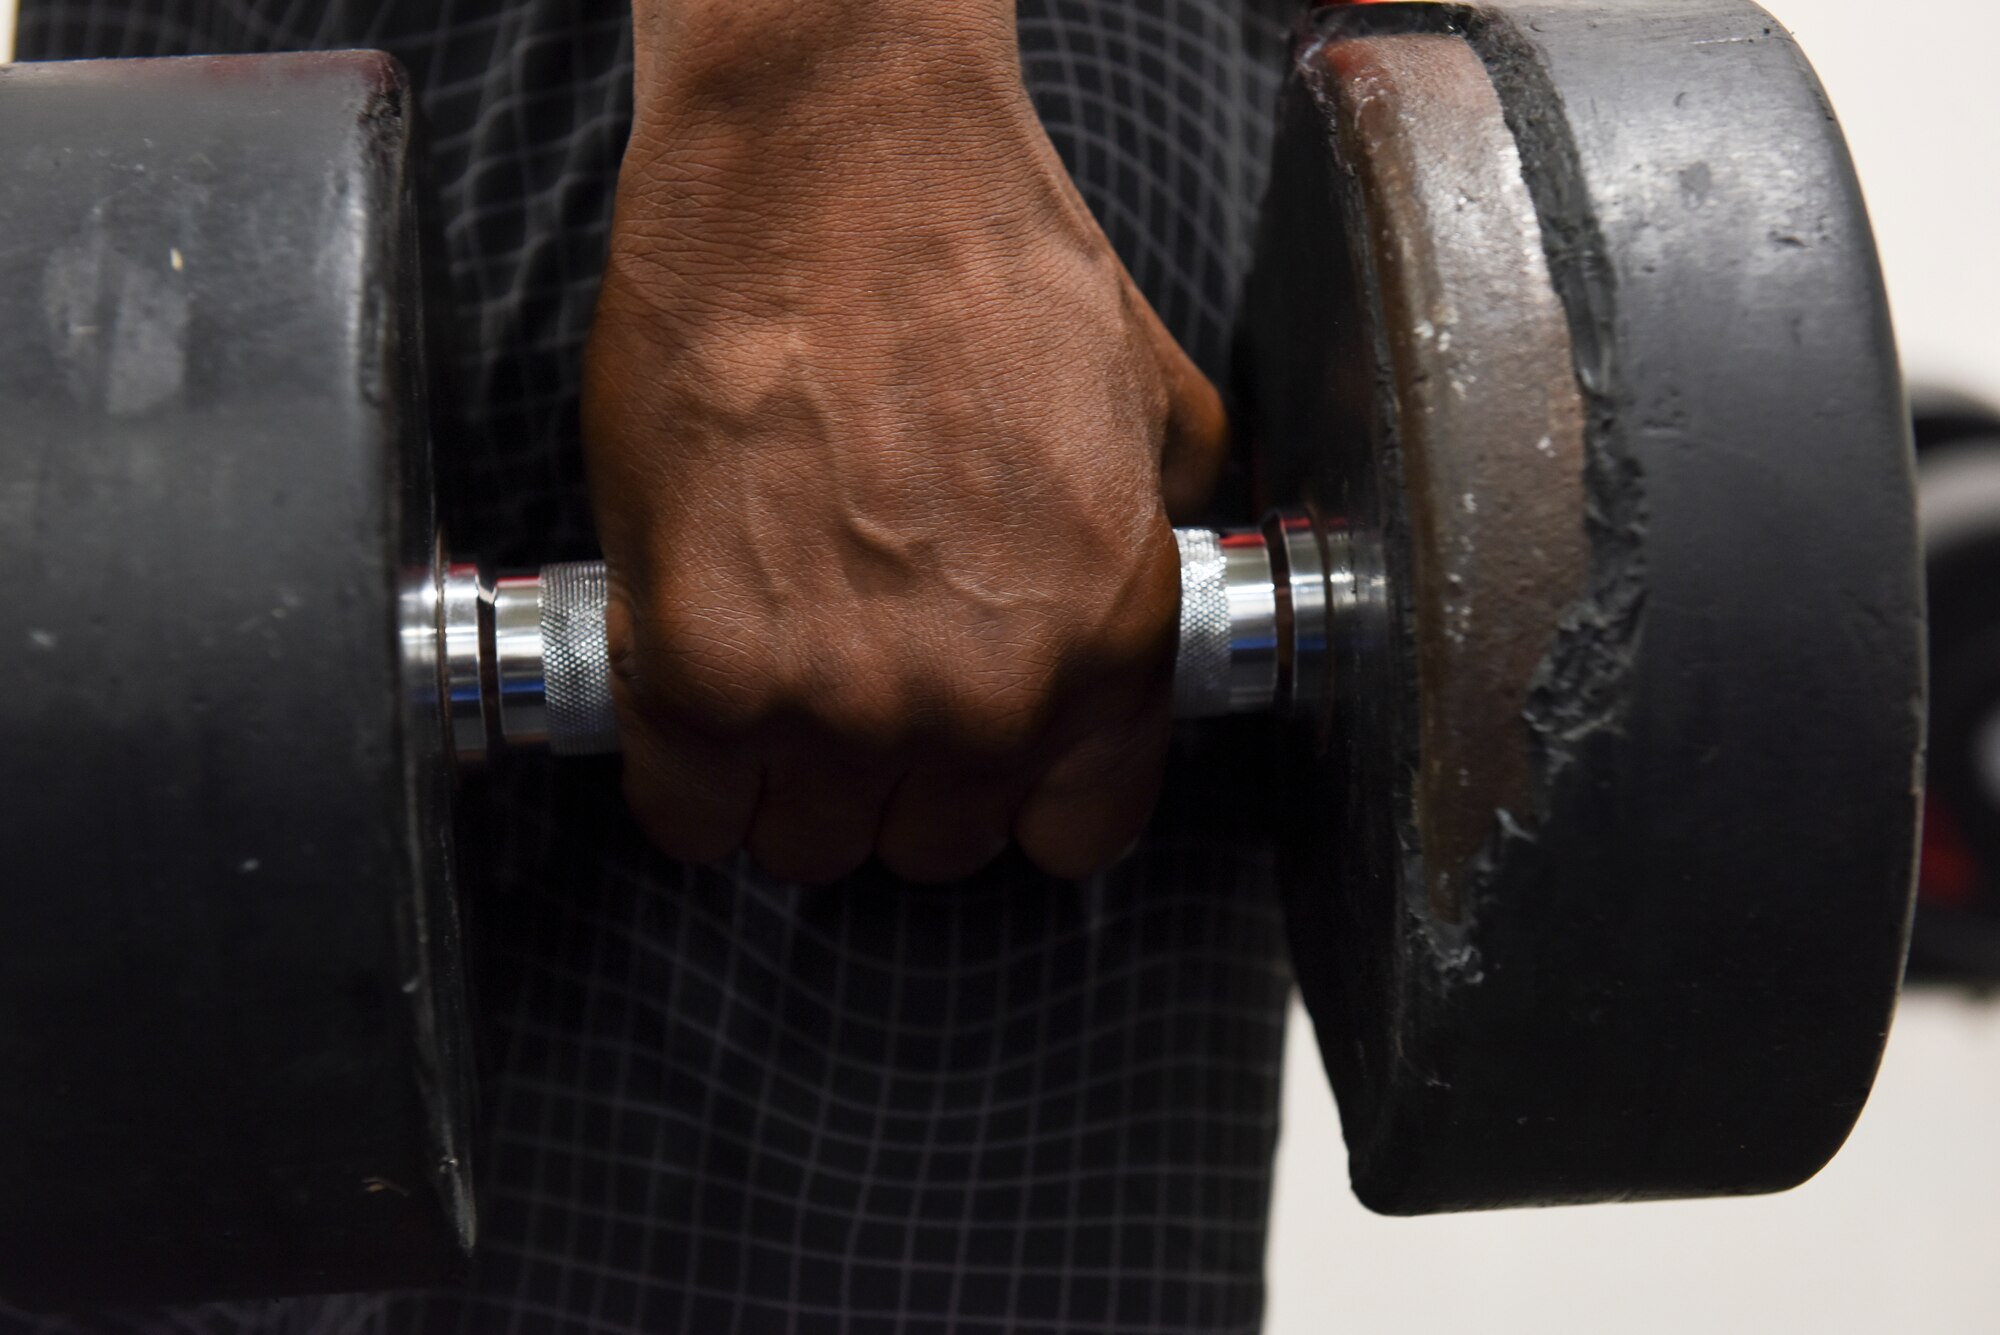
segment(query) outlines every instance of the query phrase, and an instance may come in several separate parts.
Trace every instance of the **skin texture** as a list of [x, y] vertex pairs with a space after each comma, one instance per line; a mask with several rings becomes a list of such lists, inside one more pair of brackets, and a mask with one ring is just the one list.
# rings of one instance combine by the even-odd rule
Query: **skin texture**
[[612, 583], [610, 633], [629, 802], [653, 841], [674, 856], [708, 862], [745, 847], [772, 874], [813, 883], [848, 873], [874, 854], [901, 876], [939, 882], [976, 872], [1012, 839], [1047, 872], [1079, 876], [1107, 866], [1136, 840], [1157, 797], [1166, 751], [1179, 570], [1168, 515], [1197, 507], [1220, 464], [1227, 432], [1220, 400], [1150, 310], [1073, 188], [1022, 88], [1011, 0], [829, 0], [781, 7], [766, 0], [643, 0], [635, 7], [637, 111], [586, 370], [584, 429], [591, 486]]

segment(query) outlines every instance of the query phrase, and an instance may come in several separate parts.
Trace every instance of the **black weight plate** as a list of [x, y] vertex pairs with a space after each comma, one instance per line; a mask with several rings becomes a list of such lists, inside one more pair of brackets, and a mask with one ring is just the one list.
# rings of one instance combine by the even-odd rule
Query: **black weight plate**
[[[1835, 1153], [1866, 1099], [1892, 1012], [1907, 938], [1923, 708], [1922, 599], [1907, 421], [1878, 262], [1848, 154], [1817, 82], [1788, 34], [1745, 0], [1550, 0], [1536, 4], [1349, 6], [1311, 19], [1288, 90], [1245, 342], [1252, 434], [1274, 498], [1307, 495], [1355, 566], [1334, 665], [1337, 704], [1322, 739], [1295, 756], [1285, 867], [1294, 962], [1338, 1093], [1357, 1193], [1391, 1213], [1771, 1191], [1797, 1185]], [[1536, 414], [1562, 421], [1532, 288], [1560, 304], [1580, 416], [1572, 432], [1531, 435]], [[1511, 174], [1538, 222], [1539, 256], [1496, 241], [1494, 195]], [[1467, 425], [1449, 377], [1478, 363], [1503, 382], [1461, 380], [1506, 408], [1491, 436]], [[1466, 64], [1411, 59], [1412, 40], [1469, 49], [1491, 95], [1483, 104]], [[1533, 669], [1457, 646], [1481, 628], [1497, 644], [1533, 639]], [[1502, 168], [1455, 159], [1493, 136], [1492, 113], [1504, 120]], [[1568, 485], [1566, 527], [1542, 511]], [[1550, 481], [1551, 452], [1575, 471]]]
[[0, 419], [0, 675], [0, 801], [8, 858], [0, 916], [0, 1294], [32, 1305], [120, 1303], [379, 1286], [447, 1274], [469, 1246], [460, 993], [437, 693], [409, 675], [398, 645], [398, 591], [431, 561], [433, 526], [409, 91], [385, 56], [349, 55], [15, 66], [0, 71]]

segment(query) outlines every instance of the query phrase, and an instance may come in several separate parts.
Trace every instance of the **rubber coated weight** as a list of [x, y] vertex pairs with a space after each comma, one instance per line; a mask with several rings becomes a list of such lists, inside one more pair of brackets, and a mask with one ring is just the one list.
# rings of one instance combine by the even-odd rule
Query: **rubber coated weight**
[[0, 799], [8, 857], [0, 917], [0, 1291], [17, 1302], [98, 1304], [387, 1287], [446, 1275], [470, 1245], [463, 1034], [442, 736], [433, 688], [411, 690], [395, 630], [404, 572], [430, 562], [434, 528], [408, 88], [386, 56], [350, 55], [84, 63], [0, 68], [1, 386], [7, 441], [0, 449]]
[[1922, 607], [1906, 417], [1877, 259], [1848, 156], [1817, 82], [1786, 32], [1743, 0], [1550, 0], [1475, 6], [1393, 4], [1325, 11], [1310, 21], [1284, 101], [1279, 152], [1248, 320], [1253, 442], [1275, 495], [1311, 498], [1334, 545], [1361, 554], [1335, 600], [1335, 712], [1317, 736], [1295, 735], [1285, 885], [1294, 961], [1338, 1095], [1357, 1193], [1391, 1213], [1781, 1190], [1817, 1172], [1845, 1138], [1870, 1088], [1899, 983], [1909, 912], [1923, 700]]

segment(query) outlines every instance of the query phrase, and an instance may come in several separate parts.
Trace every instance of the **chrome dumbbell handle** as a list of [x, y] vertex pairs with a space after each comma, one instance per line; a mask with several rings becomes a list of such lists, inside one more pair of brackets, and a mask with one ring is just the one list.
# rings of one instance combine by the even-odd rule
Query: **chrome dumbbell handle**
[[1326, 697], [1328, 590], [1327, 556], [1315, 521], [1303, 513], [1277, 512], [1259, 529], [1181, 529], [1174, 531], [1181, 558], [1181, 597], [1179, 635], [1174, 674], [1174, 714], [1181, 720], [1315, 707]]
[[[558, 755], [600, 754], [618, 750], [605, 624], [608, 583], [601, 561], [545, 565], [537, 574], [486, 579], [475, 565], [446, 565], [435, 605], [443, 690], [454, 750], [461, 759], [477, 759], [497, 744], [512, 748], [544, 746]], [[1307, 516], [1280, 513], [1258, 530], [1180, 529], [1175, 534], [1181, 560], [1180, 631], [1174, 677], [1174, 714], [1183, 719], [1312, 707], [1324, 698], [1327, 592], [1325, 553], [1315, 527]]]

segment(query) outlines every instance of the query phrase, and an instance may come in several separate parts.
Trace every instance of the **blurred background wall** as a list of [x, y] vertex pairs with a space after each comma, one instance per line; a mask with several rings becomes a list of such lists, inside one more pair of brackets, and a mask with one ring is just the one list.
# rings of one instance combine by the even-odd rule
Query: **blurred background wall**
[[[1876, 1091], [1847, 1147], [1820, 1176], [1793, 1194], [1756, 1200], [1616, 1206], [1414, 1220], [1371, 1217], [1348, 1194], [1338, 1122], [1303, 1011], [1293, 1015], [1270, 1258], [1270, 1335], [1467, 1329], [1561, 1335], [1571, 1332], [2000, 1332], [2000, 1003], [1920, 990], [1905, 996]], [[1941, 0], [1898, 6], [1852, 0], [1764, 0], [1812, 56], [1849, 134], [1881, 242], [1906, 366], [1912, 378], [2000, 400], [2000, 48], [1991, 37], [1991, 0]]]

